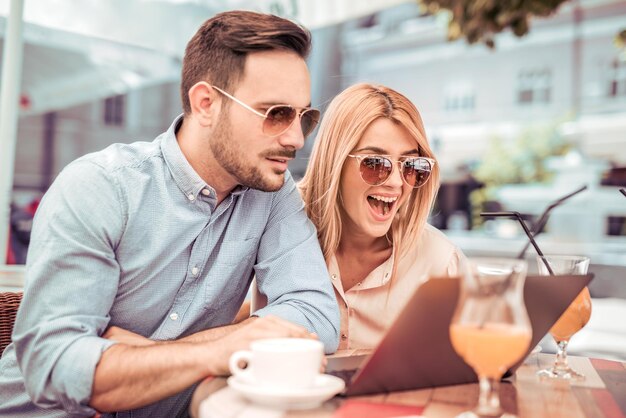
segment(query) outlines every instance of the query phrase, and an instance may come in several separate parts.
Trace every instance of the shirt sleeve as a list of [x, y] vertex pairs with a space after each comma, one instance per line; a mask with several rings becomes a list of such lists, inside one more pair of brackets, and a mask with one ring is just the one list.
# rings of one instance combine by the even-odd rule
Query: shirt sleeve
[[276, 194], [268, 224], [260, 242], [255, 268], [258, 290], [267, 297], [268, 305], [254, 313], [256, 316], [275, 315], [302, 326], [315, 333], [324, 344], [327, 354], [336, 351], [339, 341], [339, 312], [327, 268], [318, 242], [316, 229], [306, 215], [303, 203], [292, 178], [288, 174], [284, 187]]
[[466, 271], [468, 261], [467, 258], [461, 250], [455, 245], [447, 266], [447, 274], [451, 277], [460, 275]]
[[115, 343], [99, 337], [108, 326], [109, 312], [116, 294], [121, 271], [115, 257], [115, 251], [124, 223], [120, 193], [113, 179], [100, 167], [83, 159], [71, 164], [60, 174], [43, 199], [35, 217], [31, 242], [28, 254], [25, 293], [15, 322], [14, 339], [18, 363], [23, 376], [27, 392], [36, 405], [46, 408], [60, 408], [71, 414], [92, 415], [96, 412], [89, 405], [95, 368], [103, 352]]

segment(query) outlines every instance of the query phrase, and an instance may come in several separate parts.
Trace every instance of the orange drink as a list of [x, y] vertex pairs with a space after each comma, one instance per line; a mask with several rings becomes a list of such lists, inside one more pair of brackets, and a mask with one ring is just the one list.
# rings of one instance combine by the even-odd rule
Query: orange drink
[[479, 391], [478, 404], [474, 410], [461, 413], [457, 418], [481, 417], [485, 416], [498, 417], [511, 415], [505, 414], [500, 404], [499, 393], [499, 385], [502, 375], [525, 354], [531, 341], [532, 331], [523, 298], [523, 292], [527, 269], [526, 260], [495, 258], [475, 258], [470, 260], [461, 279], [461, 287], [456, 309], [449, 327], [449, 333], [452, 347], [476, 373], [479, 381]]
[[484, 376], [494, 379], [499, 379], [509, 367], [516, 363], [527, 352], [531, 339], [531, 333], [528, 327], [523, 327], [500, 323], [487, 323], [482, 326], [470, 324], [452, 324], [450, 328], [450, 337], [455, 351], [463, 358], [465, 362], [473, 368], [479, 376]]
[[[575, 379], [584, 379], [584, 375], [572, 369], [567, 362], [567, 348], [570, 338], [588, 323], [591, 315], [591, 298], [588, 288], [584, 288], [552, 327], [550, 332], [557, 344], [558, 349], [554, 365], [550, 368], [544, 369], [536, 373], [542, 378]], [[540, 274], [545, 275], [582, 275], [587, 273], [589, 267], [590, 259], [585, 256], [554, 255], [537, 256], [538, 269]]]
[[589, 290], [585, 287], [550, 330], [550, 333], [557, 342], [569, 340], [572, 336], [586, 325], [590, 318], [591, 314], [591, 300]]

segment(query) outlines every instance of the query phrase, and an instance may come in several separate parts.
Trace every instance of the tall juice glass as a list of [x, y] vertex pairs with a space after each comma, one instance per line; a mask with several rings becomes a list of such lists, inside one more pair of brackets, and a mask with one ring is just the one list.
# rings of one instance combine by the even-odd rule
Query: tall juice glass
[[[588, 288], [584, 288], [549, 331], [556, 342], [558, 347], [555, 363], [551, 368], [538, 371], [539, 376], [545, 378], [573, 379], [582, 380], [585, 376], [569, 367], [567, 359], [567, 346], [572, 336], [586, 325], [591, 315], [591, 300]], [[554, 274], [559, 275], [569, 274], [578, 275], [587, 274], [590, 258], [582, 256], [554, 255], [537, 256], [539, 272], [543, 275], [550, 275], [545, 263], [549, 264]]]
[[527, 266], [525, 260], [511, 259], [472, 259], [468, 271], [463, 275], [460, 297], [450, 327], [450, 338], [455, 351], [473, 368], [479, 379], [479, 401], [475, 410], [462, 413], [459, 417], [494, 417], [503, 415], [499, 399], [499, 382], [504, 373], [527, 352], [532, 336], [532, 332], [523, 298], [523, 292]]

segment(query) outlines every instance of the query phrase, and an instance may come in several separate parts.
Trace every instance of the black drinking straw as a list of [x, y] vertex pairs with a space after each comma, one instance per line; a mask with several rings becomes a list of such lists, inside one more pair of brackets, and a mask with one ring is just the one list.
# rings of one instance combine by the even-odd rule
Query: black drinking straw
[[[549, 264], [545, 258], [543, 253], [537, 244], [530, 230], [529, 230], [520, 213], [515, 211], [502, 211], [500, 212], [483, 212], [479, 215], [487, 217], [501, 217], [516, 218], [522, 227], [528, 238], [530, 242], [533, 246], [537, 253], [541, 258], [545, 265], [550, 275], [555, 275]], [[518, 254], [518, 259], [524, 258], [522, 253], [520, 257]]]
[[622, 188], [621, 190], [620, 188], [620, 192], [625, 196], [626, 196], [626, 189]]
[[[585, 185], [574, 191], [556, 200], [549, 205], [543, 212], [538, 220], [534, 225], [532, 232], [533, 237], [540, 233], [540, 232], [547, 222], [550, 213], [553, 209], [561, 204], [565, 201], [577, 194], [589, 188]], [[518, 258], [522, 259], [531, 243], [529, 240], [519, 254]]]

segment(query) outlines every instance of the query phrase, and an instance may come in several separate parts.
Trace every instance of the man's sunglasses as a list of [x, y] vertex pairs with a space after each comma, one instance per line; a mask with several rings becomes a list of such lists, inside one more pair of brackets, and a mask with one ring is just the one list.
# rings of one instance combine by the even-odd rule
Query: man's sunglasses
[[320, 118], [320, 111], [313, 108], [296, 108], [290, 105], [281, 104], [272, 106], [263, 114], [225, 91], [215, 86], [211, 86], [216, 90], [222, 94], [258, 116], [264, 117], [263, 128], [263, 133], [273, 137], [281, 135], [289, 129], [295, 120], [299, 115], [302, 132], [305, 138], [314, 130]]
[[376, 155], [348, 155], [348, 157], [356, 158], [359, 163], [359, 169], [361, 177], [367, 184], [376, 186], [384, 184], [390, 177], [393, 171], [395, 163], [399, 164], [401, 176], [406, 184], [414, 188], [418, 188], [424, 185], [428, 181], [436, 160], [425, 157], [405, 157], [398, 160], [393, 160], [386, 156]]

